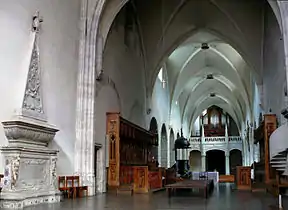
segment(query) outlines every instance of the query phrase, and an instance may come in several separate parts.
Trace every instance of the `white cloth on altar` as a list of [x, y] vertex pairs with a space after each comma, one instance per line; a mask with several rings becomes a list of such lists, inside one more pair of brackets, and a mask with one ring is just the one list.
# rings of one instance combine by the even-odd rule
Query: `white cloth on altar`
[[199, 180], [199, 177], [200, 173], [203, 174], [201, 173], [206, 173], [208, 174], [208, 178], [209, 180], [213, 180], [215, 182], [213, 183], [218, 183], [219, 179], [219, 172], [196, 172], [192, 172], [192, 180]]

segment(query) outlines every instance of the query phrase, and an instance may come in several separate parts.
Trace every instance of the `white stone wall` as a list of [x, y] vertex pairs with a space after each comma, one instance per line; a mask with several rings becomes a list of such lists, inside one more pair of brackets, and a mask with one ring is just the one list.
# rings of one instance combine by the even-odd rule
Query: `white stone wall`
[[[0, 121], [6, 120], [11, 117], [17, 101], [24, 94], [24, 90], [20, 89], [16, 84], [26, 79], [21, 73], [23, 72], [23, 60], [30, 55], [28, 51], [32, 17], [38, 9], [43, 19], [42, 30], [40, 34], [40, 53], [42, 77], [43, 95], [43, 105], [48, 118], [49, 123], [56, 125], [61, 131], [57, 134], [52, 147], [60, 150], [57, 170], [59, 174], [73, 174], [73, 159], [75, 135], [76, 81], [78, 66], [78, 26], [80, 6], [79, 0], [52, 0], [48, 1], [42, 0], [0, 0], [0, 22], [1, 32], [0, 36], [1, 40], [0, 47], [0, 86], [1, 90], [0, 95], [1, 100], [0, 109]], [[0, 126], [0, 145], [6, 145], [7, 142], [4, 136], [2, 126]], [[0, 173], [3, 173], [2, 155], [0, 157]]]
[[277, 21], [272, 13], [265, 12], [265, 24], [264, 37], [263, 44], [264, 42], [263, 55], [263, 81], [264, 103], [264, 110], [267, 114], [270, 108], [272, 109], [272, 113], [275, 113], [280, 120], [281, 111], [284, 107], [284, 86], [286, 83], [285, 58], [284, 49], [284, 44], [281, 32]]

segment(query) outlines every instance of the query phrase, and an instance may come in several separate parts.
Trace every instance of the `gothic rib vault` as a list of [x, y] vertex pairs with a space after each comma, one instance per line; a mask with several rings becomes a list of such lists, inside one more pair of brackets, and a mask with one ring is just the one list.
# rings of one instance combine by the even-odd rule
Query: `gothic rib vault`
[[[262, 86], [269, 90], [277, 90], [281, 95], [283, 91], [283, 86], [286, 82], [285, 77], [273, 78], [277, 85], [272, 87], [271, 83], [264, 81], [264, 70], [267, 75], [273, 71], [271, 67], [263, 66], [263, 58], [271, 57], [270, 52], [263, 56], [263, 30], [263, 12], [269, 11], [267, 16], [275, 19], [264, 1], [253, 1], [246, 3], [239, 1], [234, 1], [232, 5], [230, 1], [175, 1], [165, 6], [159, 1], [130, 1], [133, 5], [137, 30], [140, 46], [142, 57], [135, 66], [130, 56], [130, 65], [126, 65], [121, 56], [131, 49], [112, 54], [112, 42], [119, 47], [124, 43], [117, 40], [122, 38], [123, 22], [116, 20], [124, 14], [127, 1], [113, 0], [109, 1], [98, 1], [93, 10], [92, 15], [87, 23], [83, 17], [82, 27], [82, 35], [88, 32], [81, 50], [80, 69], [78, 77], [78, 96], [76, 134], [76, 148], [82, 148], [76, 151], [76, 157], [82, 157], [81, 161], [75, 163], [75, 170], [85, 174], [93, 174], [93, 157], [92, 144], [89, 140], [94, 138], [95, 123], [93, 114], [100, 99], [92, 98], [97, 89], [95, 84], [98, 74], [103, 71], [106, 76], [111, 78], [120, 96], [121, 112], [127, 115], [126, 104], [129, 110], [131, 103], [126, 97], [128, 86], [132, 87], [131, 82], [124, 83], [114, 74], [124, 73], [135, 79], [141, 87], [141, 91], [133, 100], [139, 100], [144, 107], [142, 113], [152, 108], [151, 116], [145, 116], [147, 122], [142, 125], [147, 127], [148, 118], [154, 115], [158, 107], [153, 107], [153, 89], [159, 70], [163, 67], [167, 73], [167, 82], [169, 89], [169, 96], [168, 112], [157, 117], [161, 124], [166, 122], [167, 128], [180, 129], [171, 124], [171, 114], [177, 105], [179, 105], [181, 118], [180, 126], [186, 124], [185, 134], [188, 135], [194, 120], [202, 110], [213, 104], [220, 106], [232, 116], [240, 130], [244, 131], [247, 121], [253, 122], [261, 109], [267, 112], [271, 106], [278, 112], [282, 107], [282, 101], [274, 102], [275, 96], [268, 91], [262, 99], [255, 92], [262, 92]], [[139, 75], [146, 75], [140, 79], [134, 77], [133, 71], [128, 71], [129, 66], [137, 70]], [[206, 41], [210, 48], [204, 51], [200, 50], [200, 45]], [[210, 72], [214, 72], [214, 80], [206, 81], [205, 78]], [[276, 34], [272, 41], [278, 44], [278, 26], [276, 26]], [[282, 63], [276, 67], [279, 75], [283, 73]], [[183, 54], [186, 60], [180, 61], [176, 51]], [[85, 8], [88, 2], [83, 1], [83, 11], [82, 16], [86, 17]], [[134, 83], [132, 96], [140, 89]], [[215, 97], [210, 97], [210, 93], [215, 93]], [[279, 57], [283, 56], [280, 47]], [[172, 68], [179, 62], [178, 68]], [[112, 71], [117, 65], [117, 71]], [[182, 73], [177, 75], [182, 68]], [[89, 182], [93, 182], [91, 176]], [[165, 119], [164, 115], [170, 116]], [[259, 108], [259, 104], [264, 106]]]
[[[180, 106], [182, 121], [187, 121], [188, 125], [192, 125], [201, 112], [213, 105], [221, 107], [231, 115], [240, 129], [241, 122], [245, 121], [246, 113], [252, 112], [250, 106], [253, 95], [251, 91], [255, 87], [251, 86], [251, 81], [255, 81], [253, 78], [253, 70], [235, 49], [230, 45], [216, 36], [204, 31], [199, 31], [182, 44], [170, 55], [165, 63], [168, 79], [168, 83], [170, 91], [171, 105], [172, 110], [176, 106]], [[208, 49], [200, 49], [203, 43], [208, 45]], [[206, 78], [210, 76], [211, 74], [213, 78]], [[211, 97], [211, 93], [216, 95]]]

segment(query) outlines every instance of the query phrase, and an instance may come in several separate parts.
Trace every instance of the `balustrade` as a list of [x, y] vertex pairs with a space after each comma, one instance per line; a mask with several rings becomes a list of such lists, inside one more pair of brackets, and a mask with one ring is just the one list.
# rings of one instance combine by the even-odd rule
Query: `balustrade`
[[234, 142], [242, 142], [242, 138], [239, 136], [229, 136], [229, 141]]
[[[220, 136], [215, 137], [204, 137], [204, 143], [209, 143], [207, 144], [212, 143], [225, 143], [226, 141], [226, 137], [224, 136]], [[241, 136], [230, 136], [229, 135], [228, 140], [227, 144], [229, 142], [238, 143], [242, 143], [242, 139]], [[189, 141], [191, 145], [192, 144], [199, 144], [201, 141], [201, 137], [190, 137]]]
[[191, 137], [189, 141], [192, 142], [201, 142], [201, 137]]
[[225, 142], [225, 137], [205, 137], [205, 142]]

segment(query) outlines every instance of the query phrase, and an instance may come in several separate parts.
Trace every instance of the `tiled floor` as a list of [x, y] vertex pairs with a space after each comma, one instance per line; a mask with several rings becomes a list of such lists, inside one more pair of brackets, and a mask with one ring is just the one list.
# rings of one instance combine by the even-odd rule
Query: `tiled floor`
[[89, 210], [129, 210], [165, 210], [171, 209], [178, 210], [182, 209], [205, 210], [266, 210], [271, 209], [270, 206], [277, 204], [277, 199], [267, 194], [253, 194], [249, 192], [240, 192], [231, 190], [231, 185], [227, 184], [223, 184], [218, 187], [216, 187], [212, 196], [206, 200], [200, 197], [180, 196], [173, 197], [169, 200], [166, 195], [165, 191], [147, 195], [136, 195], [132, 196], [126, 195], [120, 195], [104, 194], [93, 197], [86, 198], [75, 200], [66, 200], [58, 204], [50, 205], [44, 205], [26, 208], [24, 210], [33, 210], [31, 209], [40, 210]]

